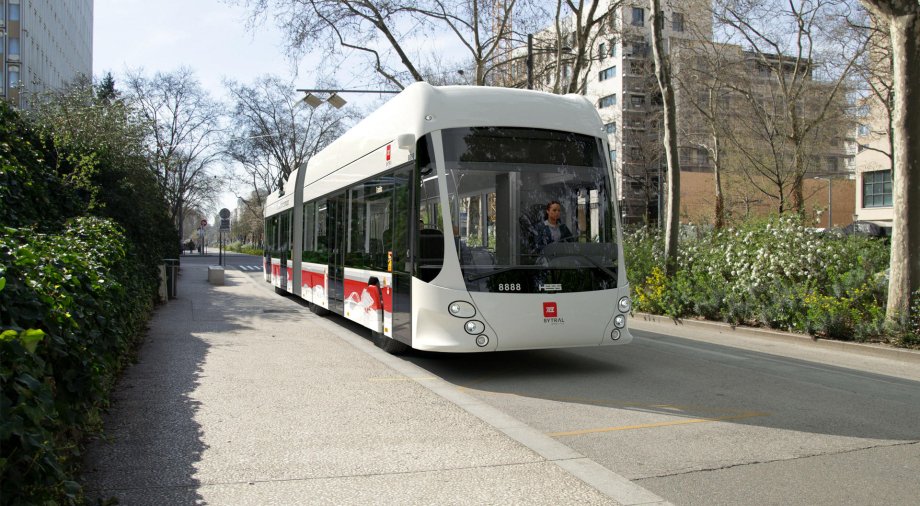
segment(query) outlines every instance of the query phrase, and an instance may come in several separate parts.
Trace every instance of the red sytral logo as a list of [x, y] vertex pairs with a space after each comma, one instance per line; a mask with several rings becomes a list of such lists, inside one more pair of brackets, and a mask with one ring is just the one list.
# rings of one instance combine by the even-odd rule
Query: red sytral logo
[[388, 144], [386, 148], [386, 161], [390, 161], [391, 159], [391, 145]]
[[558, 318], [557, 304], [554, 302], [543, 302], [543, 313], [545, 318]]

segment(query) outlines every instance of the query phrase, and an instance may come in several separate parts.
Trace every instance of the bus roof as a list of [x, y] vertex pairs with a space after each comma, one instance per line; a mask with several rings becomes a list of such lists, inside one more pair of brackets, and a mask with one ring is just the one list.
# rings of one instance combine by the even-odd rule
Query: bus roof
[[[568, 131], [597, 137], [601, 135], [603, 124], [594, 106], [582, 95], [558, 95], [536, 91], [509, 88], [474, 86], [450, 86], [436, 87], [426, 83], [418, 82], [410, 85], [310, 159], [304, 179], [304, 187], [314, 185], [343, 167], [392, 142], [401, 134], [412, 134], [416, 139], [433, 131], [451, 128], [474, 126], [525, 127]], [[272, 193], [266, 211], [266, 217], [294, 204], [275, 202], [284, 198]], [[285, 196], [294, 194], [295, 171], [285, 185]]]

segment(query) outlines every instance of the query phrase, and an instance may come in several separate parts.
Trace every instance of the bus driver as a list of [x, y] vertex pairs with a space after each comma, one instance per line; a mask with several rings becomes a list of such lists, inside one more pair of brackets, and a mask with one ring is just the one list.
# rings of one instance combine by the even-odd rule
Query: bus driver
[[555, 200], [551, 200], [546, 206], [546, 219], [538, 224], [535, 228], [536, 237], [535, 240], [536, 251], [541, 252], [546, 245], [553, 242], [571, 242], [574, 236], [565, 224], [560, 222], [561, 210], [561, 203]]

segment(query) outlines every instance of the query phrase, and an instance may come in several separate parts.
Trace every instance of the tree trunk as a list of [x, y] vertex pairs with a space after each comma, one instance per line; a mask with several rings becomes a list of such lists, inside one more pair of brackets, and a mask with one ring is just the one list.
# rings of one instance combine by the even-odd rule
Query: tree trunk
[[665, 229], [665, 269], [666, 275], [671, 276], [676, 272], [677, 266], [679, 219], [680, 173], [678, 157], [676, 113], [674, 93], [671, 79], [669, 62], [664, 52], [661, 25], [658, 20], [661, 11], [660, 0], [650, 0], [652, 27], [652, 42], [656, 76], [662, 94], [663, 102], [664, 131], [663, 139], [667, 164], [667, 180], [668, 184]]
[[920, 5], [915, 1], [894, 3], [906, 4], [901, 14], [893, 14], [889, 19], [894, 66], [894, 112], [892, 133], [894, 166], [892, 181], [894, 210], [890, 262], [890, 276], [886, 314], [889, 320], [904, 321], [909, 314], [911, 292], [920, 289], [920, 86]]
[[[720, 156], [721, 150], [720, 140], [714, 121], [710, 121], [710, 127], [712, 130], [712, 153], [714, 181], [715, 200], [714, 219], [714, 229], [721, 230], [725, 225], [724, 195], [723, 195], [721, 179], [721, 163], [722, 161]], [[710, 91], [710, 97], [713, 92]]]

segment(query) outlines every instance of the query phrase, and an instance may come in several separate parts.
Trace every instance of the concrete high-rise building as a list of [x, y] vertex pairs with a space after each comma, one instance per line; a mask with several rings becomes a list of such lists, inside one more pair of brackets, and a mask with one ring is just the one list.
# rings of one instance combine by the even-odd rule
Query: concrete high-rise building
[[0, 98], [6, 99], [18, 107], [27, 107], [30, 95], [51, 89], [59, 88], [81, 76], [92, 77], [93, 33], [93, 0], [0, 0]]
[[[666, 170], [663, 148], [661, 94], [655, 77], [651, 45], [652, 15], [645, 0], [600, 0], [595, 16], [606, 13], [603, 23], [597, 24], [588, 40], [587, 69], [582, 72], [584, 79], [576, 91], [595, 103], [606, 126], [612, 160], [616, 175], [618, 197], [624, 221], [631, 223], [656, 223], [663, 212]], [[700, 42], [731, 54], [737, 61], [736, 69], [766, 96], [778, 86], [774, 63], [760, 64], [739, 46], [713, 44], [713, 24], [710, 0], [686, 0], [678, 2], [662, 2], [661, 22], [665, 53], [669, 55], [675, 75], [686, 66], [688, 57], [700, 54], [686, 50]], [[551, 27], [534, 35], [533, 65], [533, 89], [564, 93], [574, 78], [572, 48], [576, 45], [573, 37], [574, 17], [561, 23], [562, 35], [557, 37], [555, 28]], [[852, 173], [855, 143], [852, 135], [844, 125], [835, 128], [833, 133], [822, 131], [828, 141], [809, 156], [809, 176], [846, 177]], [[711, 156], [687, 133], [697, 115], [688, 104], [687, 91], [676, 78], [673, 83], [677, 102], [681, 172], [712, 172]], [[526, 67], [521, 62], [511, 70], [518, 86], [525, 86]], [[740, 111], [741, 102], [724, 97], [734, 111]], [[517, 62], [527, 61], [518, 54]], [[823, 85], [815, 81], [816, 90]], [[841, 100], [840, 112], [845, 108]]]
[[[625, 221], [636, 222], [656, 213], [660, 186], [659, 169], [664, 173], [661, 146], [661, 104], [651, 56], [651, 15], [647, 2], [639, 0], [600, 0], [596, 15], [606, 13], [604, 21], [596, 25], [586, 48], [587, 65], [583, 71], [584, 83], [578, 91], [595, 104], [606, 127], [610, 148], [610, 154], [616, 174], [618, 198]], [[533, 88], [562, 93], [577, 76], [573, 75], [572, 56], [574, 19], [568, 19], [562, 25], [565, 35], [557, 38], [552, 27], [534, 36]], [[710, 0], [688, 0], [680, 2], [663, 2], [663, 31], [666, 52], [675, 41], [699, 38], [711, 39]], [[513, 72], [522, 83], [526, 71], [520, 63]], [[559, 47], [558, 51], [546, 51], [547, 46]], [[558, 54], [562, 64], [554, 64]]]

